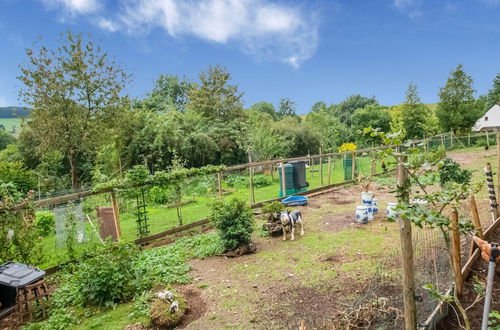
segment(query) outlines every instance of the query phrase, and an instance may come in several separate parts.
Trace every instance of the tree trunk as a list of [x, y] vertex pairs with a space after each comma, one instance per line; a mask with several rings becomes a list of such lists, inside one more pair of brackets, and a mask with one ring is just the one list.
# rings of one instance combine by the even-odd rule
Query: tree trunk
[[70, 147], [68, 154], [68, 158], [70, 167], [71, 177], [71, 185], [73, 189], [77, 189], [79, 185], [78, 180], [77, 168], [76, 161], [76, 153], [74, 149]]

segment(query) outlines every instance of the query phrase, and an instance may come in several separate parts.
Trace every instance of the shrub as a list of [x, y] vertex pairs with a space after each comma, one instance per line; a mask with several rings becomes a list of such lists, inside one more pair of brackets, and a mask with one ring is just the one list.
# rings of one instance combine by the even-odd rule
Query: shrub
[[36, 213], [35, 224], [34, 222], [35, 231], [36, 229], [38, 235], [44, 237], [49, 236], [55, 233], [55, 220], [54, 215], [52, 212], [48, 211], [41, 211]]
[[272, 179], [266, 176], [260, 175], [258, 176], [254, 176], [253, 179], [253, 183], [254, 187], [263, 187], [268, 186], [272, 184]]
[[254, 222], [251, 208], [242, 200], [237, 198], [233, 198], [229, 202], [219, 199], [212, 204], [211, 211], [211, 218], [216, 229], [217, 229], [223, 245], [226, 251], [230, 251], [235, 249], [241, 245], [251, 243], [251, 234], [254, 228], [253, 225]]
[[148, 194], [149, 198], [150, 201], [155, 204], [160, 205], [166, 204], [169, 200], [169, 190], [158, 186], [153, 186], [150, 190]]
[[465, 169], [461, 169], [459, 164], [451, 159], [446, 157], [439, 166], [440, 170], [439, 173], [440, 183], [442, 187], [449, 182], [454, 182], [460, 184], [469, 184], [471, 180], [472, 174], [470, 170]]
[[248, 182], [248, 180], [245, 176], [233, 174], [230, 174], [226, 176], [224, 180], [229, 187], [243, 187], [247, 186]]

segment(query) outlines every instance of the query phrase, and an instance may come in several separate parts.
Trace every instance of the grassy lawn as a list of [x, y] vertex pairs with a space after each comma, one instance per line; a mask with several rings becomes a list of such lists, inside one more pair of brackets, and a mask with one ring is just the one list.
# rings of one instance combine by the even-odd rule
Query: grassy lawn
[[[168, 208], [164, 205], [147, 205], [150, 234], [161, 232], [179, 225], [176, 208]], [[183, 224], [191, 223], [208, 217], [210, 206], [215, 196], [211, 195], [187, 195], [185, 199], [195, 198], [196, 202], [186, 205], [181, 208]], [[121, 210], [120, 219], [120, 224], [123, 240], [131, 241], [137, 238], [137, 226], [134, 206], [135, 202], [118, 195], [125, 207]], [[42, 238], [41, 245], [45, 259], [40, 268], [46, 268], [69, 260], [64, 248], [57, 247], [55, 236]], [[278, 175], [276, 173], [271, 185], [254, 188], [256, 202], [273, 199], [278, 197], [280, 187]], [[319, 164], [313, 165], [307, 169], [307, 181], [311, 190], [327, 184], [328, 164], [324, 158], [323, 171], [323, 185], [321, 183]], [[111, 206], [110, 201], [104, 196], [97, 196], [86, 199], [83, 203], [84, 212], [93, 218], [96, 206]], [[222, 189], [234, 192], [223, 196], [226, 200], [236, 197], [250, 201], [250, 190], [247, 186], [229, 187], [224, 181]], [[344, 172], [342, 159], [334, 159], [331, 166], [331, 184], [344, 181]], [[371, 159], [367, 157], [358, 157], [359, 172], [368, 176], [371, 172]], [[88, 222], [86, 224], [86, 233], [91, 242], [96, 242], [98, 238]], [[260, 176], [266, 176], [271, 180], [272, 175], [256, 174], [256, 178]], [[380, 162], [378, 162], [377, 171], [381, 171]], [[247, 172], [241, 172], [244, 177]], [[81, 244], [80, 249], [86, 244]]]
[[22, 124], [22, 119], [20, 118], [0, 118], [0, 125], [3, 125], [6, 131], [8, 132], [12, 132], [13, 128], [14, 127], [15, 127], [15, 131], [14, 135], [17, 136], [20, 130], [21, 122]]

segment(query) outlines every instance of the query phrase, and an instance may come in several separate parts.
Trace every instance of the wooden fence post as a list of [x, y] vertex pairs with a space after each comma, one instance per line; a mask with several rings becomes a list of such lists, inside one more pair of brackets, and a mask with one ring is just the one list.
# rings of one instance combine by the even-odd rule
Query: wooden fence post
[[482, 239], [483, 238], [482, 227], [480, 221], [474, 194], [469, 197], [469, 205], [471, 212], [472, 217], [472, 221], [476, 229], [476, 236], [477, 236]]
[[329, 186], [331, 183], [331, 156], [328, 156], [328, 172], [327, 170], [328, 175], [328, 179], [327, 181]]
[[444, 142], [444, 138], [442, 134], [441, 137], [441, 143], [443, 148], [445, 148]]
[[356, 154], [354, 151], [352, 154], [352, 180], [355, 180], [356, 178], [355, 179], [356, 163]]
[[489, 135], [487, 130], [485, 131], [486, 133], [486, 138], [488, 149], [490, 145], [489, 140]]
[[[249, 169], [249, 180], [250, 200], [250, 204], [254, 204], [255, 202], [255, 198], [253, 180], [253, 166], [249, 166], [248, 171]], [[252, 157], [250, 153], [249, 153], [248, 157], [250, 165], [251, 165], [252, 161]]]
[[491, 212], [493, 220], [494, 223], [498, 217], [498, 207], [494, 185], [493, 176], [491, 165], [490, 163], [487, 163], [485, 168], [485, 172], [487, 183], [487, 187], [489, 194]]
[[376, 173], [376, 162], [375, 158], [372, 158], [371, 163], [371, 175], [375, 175]]
[[321, 146], [319, 150], [320, 156], [319, 160], [320, 164], [320, 185], [323, 186], [323, 161], [322, 154], [322, 150]]
[[452, 241], [453, 260], [454, 274], [455, 282], [457, 293], [460, 297], [463, 291], [463, 279], [461, 269], [461, 255], [460, 236], [458, 228], [458, 211], [454, 208], [452, 211], [452, 233], [451, 231]]
[[452, 131], [448, 134], [450, 134], [450, 148], [453, 148], [453, 131]]
[[470, 133], [468, 133], [468, 145], [470, 148]]
[[117, 201], [116, 194], [114, 190], [112, 190], [111, 193], [112, 209], [113, 207], [114, 219], [115, 225], [117, 232], [117, 236], [118, 240], [120, 239], [121, 235], [120, 221], [119, 214], [120, 216], [119, 206]]
[[[412, 239], [411, 222], [408, 220], [399, 219], [400, 236], [401, 244], [402, 278], [403, 291], [405, 330], [417, 330], [417, 325], [415, 294], [414, 265], [414, 260]], [[402, 163], [406, 162], [406, 158], [400, 158], [397, 170], [397, 184], [399, 192], [404, 187], [408, 187], [409, 181], [406, 170]], [[407, 204], [409, 201], [409, 192], [407, 191], [400, 196], [398, 200], [399, 204]]]
[[281, 197], [286, 197], [286, 185], [285, 170], [285, 166], [284, 162], [281, 162], [281, 170], [282, 176], [281, 174], [282, 186], [282, 190], [283, 196]]
[[217, 184], [218, 192], [218, 196], [222, 196], [222, 172], [218, 172], [217, 175]]

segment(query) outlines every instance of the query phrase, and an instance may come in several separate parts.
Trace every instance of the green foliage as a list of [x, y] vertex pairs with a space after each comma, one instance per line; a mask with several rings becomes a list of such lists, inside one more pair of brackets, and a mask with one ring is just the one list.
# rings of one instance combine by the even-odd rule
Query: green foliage
[[279, 213], [285, 210], [285, 206], [281, 202], [277, 201], [274, 202], [264, 203], [262, 209], [262, 213], [265, 214], [274, 214]]
[[268, 186], [272, 184], [271, 178], [268, 177], [263, 175], [255, 175], [257, 176], [253, 176], [253, 183], [254, 187], [258, 188]]
[[463, 132], [469, 131], [470, 129], [481, 116], [484, 112], [484, 108], [482, 104], [474, 99], [475, 90], [472, 85], [473, 81], [472, 77], [465, 73], [462, 65], [458, 65], [456, 69], [452, 71], [444, 87], [440, 88], [439, 96], [440, 98], [436, 112], [438, 118], [441, 126], [444, 131]]
[[406, 95], [405, 101], [402, 105], [401, 114], [400, 118], [402, 127], [406, 133], [405, 137], [411, 139], [420, 139], [433, 134], [437, 131], [436, 123], [437, 121], [434, 114], [429, 107], [422, 103], [419, 99], [416, 85], [412, 82], [410, 82]]
[[67, 32], [62, 38], [61, 45], [55, 49], [49, 49], [41, 45], [35, 49], [25, 49], [28, 60], [21, 68], [21, 73], [18, 78], [24, 85], [20, 92], [21, 99], [32, 108], [30, 119], [26, 125], [31, 132], [36, 153], [39, 156], [48, 151], [59, 151], [67, 157], [70, 168], [72, 187], [76, 188], [79, 184], [80, 175], [79, 171], [80, 155], [90, 156], [112, 132], [112, 128], [120, 124], [120, 116], [126, 100], [122, 99], [121, 93], [130, 77], [98, 47], [91, 41], [84, 41], [83, 36]]
[[153, 203], [159, 205], [163, 205], [167, 203], [170, 199], [169, 192], [169, 190], [161, 187], [155, 186], [149, 190], [148, 195], [149, 200]]
[[493, 81], [492, 87], [488, 92], [486, 96], [486, 101], [485, 106], [486, 110], [488, 110], [493, 106], [496, 104], [500, 104], [500, 73], [498, 74], [497, 74]]
[[500, 313], [497, 311], [491, 311], [489, 314], [488, 326], [488, 330], [500, 330]]
[[230, 251], [235, 249], [241, 245], [250, 243], [253, 230], [253, 222], [254, 222], [251, 208], [242, 199], [234, 198], [227, 202], [222, 199], [218, 199], [212, 204], [210, 217], [216, 229], [217, 229], [226, 251]]
[[54, 214], [50, 211], [40, 211], [36, 213], [36, 219], [35, 217], [34, 227], [37, 232], [38, 236], [46, 237], [54, 234], [55, 232], [55, 219]]
[[184, 112], [186, 108], [188, 92], [191, 84], [188, 80], [180, 80], [176, 75], [160, 75], [156, 81], [154, 86], [152, 92], [148, 93], [146, 98], [139, 102], [138, 101], [137, 107], [145, 109], [149, 111], [161, 112], [176, 111]]
[[268, 114], [274, 120], [278, 119], [278, 115], [275, 108], [273, 104], [266, 102], [262, 101], [264, 102], [259, 102], [252, 105], [249, 109], [250, 110]]
[[278, 119], [282, 119], [286, 117], [296, 117], [296, 103], [290, 99], [288, 98], [281, 98], [280, 101], [279, 107], [277, 113], [277, 117]]
[[449, 295], [443, 294], [436, 289], [433, 284], [427, 284], [422, 287], [428, 292], [431, 297], [439, 301], [449, 302], [453, 302], [454, 300], [454, 298], [453, 297]]
[[347, 98], [339, 104], [334, 108], [334, 115], [339, 118], [341, 122], [349, 127], [352, 125], [352, 116], [357, 109], [365, 108], [366, 106], [374, 104], [379, 104], [375, 97], [370, 97], [370, 98], [362, 96], [358, 94], [353, 94]]
[[[38, 233], [33, 228], [35, 218], [32, 203], [32, 193], [25, 194], [17, 190], [16, 186], [11, 183], [0, 183], [0, 206], [2, 206], [2, 210], [0, 210], [0, 264], [9, 261], [16, 261], [32, 265], [36, 265], [41, 259], [41, 251], [39, 247]], [[21, 210], [15, 210], [14, 207], [20, 204], [26, 207]]]
[[472, 171], [465, 169], [461, 169], [458, 163], [449, 158], [445, 158], [439, 165], [438, 163], [439, 169], [439, 177], [441, 186], [444, 186], [447, 182], [452, 182], [460, 184], [469, 184], [471, 180], [472, 176]]
[[[366, 127], [380, 128], [383, 131], [388, 131], [390, 128], [390, 117], [386, 107], [376, 104], [370, 104], [365, 107], [355, 110], [351, 117], [352, 125], [352, 130], [356, 132], [362, 131]], [[361, 136], [357, 138], [358, 143], [361, 143], [368, 147], [371, 143], [376, 141], [372, 138], [361, 134]]]
[[36, 188], [37, 179], [35, 174], [33, 171], [26, 169], [22, 162], [11, 162], [0, 160], [0, 183], [11, 183], [17, 191], [25, 193]]
[[16, 142], [16, 138], [12, 135], [6, 131], [2, 129], [0, 129], [0, 151], [6, 148], [9, 144], [13, 144]]

